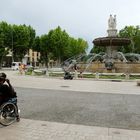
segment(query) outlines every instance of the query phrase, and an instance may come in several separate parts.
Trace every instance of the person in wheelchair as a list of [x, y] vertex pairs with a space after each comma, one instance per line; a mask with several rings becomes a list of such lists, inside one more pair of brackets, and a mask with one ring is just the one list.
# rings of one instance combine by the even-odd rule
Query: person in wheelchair
[[73, 78], [73, 76], [69, 73], [71, 72], [65, 71], [64, 79], [68, 79], [72, 80]]
[[[5, 73], [0, 73], [0, 107], [3, 103], [7, 102], [12, 99], [15, 99], [17, 101], [14, 103], [16, 106], [18, 111], [17, 100], [17, 96], [15, 91], [13, 87], [10, 82], [10, 80], [5, 77], [7, 77]], [[19, 115], [18, 113], [17, 117], [17, 121], [19, 121], [20, 120]]]

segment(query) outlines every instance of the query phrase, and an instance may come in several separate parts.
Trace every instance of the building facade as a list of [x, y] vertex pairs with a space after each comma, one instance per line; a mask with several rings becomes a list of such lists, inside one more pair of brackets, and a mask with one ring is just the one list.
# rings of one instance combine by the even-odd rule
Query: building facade
[[[36, 67], [40, 66], [39, 65], [40, 53], [32, 50], [33, 49], [29, 49], [28, 53], [26, 54], [22, 60], [22, 63], [26, 65], [30, 65]], [[3, 58], [2, 66], [5, 67], [11, 67], [13, 60], [12, 56], [12, 52], [8, 52], [10, 53], [4, 57]]]

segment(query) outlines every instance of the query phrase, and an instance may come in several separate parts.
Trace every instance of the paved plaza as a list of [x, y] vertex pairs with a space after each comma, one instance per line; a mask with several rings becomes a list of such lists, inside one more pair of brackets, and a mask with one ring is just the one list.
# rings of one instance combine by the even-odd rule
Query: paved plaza
[[[140, 140], [140, 131], [111, 128], [102, 127], [90, 126], [72, 124], [68, 124], [53, 122], [34, 120], [32, 120], [21, 118], [21, 121], [13, 124], [7, 127], [0, 126], [0, 140]], [[54, 79], [54, 78], [39, 77], [31, 76], [18, 75], [17, 72], [13, 71], [4, 71], [6, 72], [14, 87], [36, 88], [39, 89], [48, 89], [63, 90], [78, 91], [97, 92], [98, 94], [103, 93], [120, 94], [124, 94], [139, 95], [140, 93], [140, 87], [136, 86], [136, 81], [131, 82], [131, 81], [118, 82], [90, 80], [84, 79], [68, 80], [64, 80], [61, 78]]]

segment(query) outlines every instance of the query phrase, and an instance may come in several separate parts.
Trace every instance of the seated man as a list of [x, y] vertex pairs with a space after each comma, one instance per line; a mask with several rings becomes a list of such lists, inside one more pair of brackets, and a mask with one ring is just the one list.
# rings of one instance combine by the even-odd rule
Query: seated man
[[[14, 90], [14, 89], [10, 83], [9, 79], [6, 79], [6, 74], [4, 73], [0, 73], [0, 105], [1, 105], [5, 102], [6, 102], [12, 98], [16, 98], [17, 96], [15, 91]], [[17, 117], [17, 120], [19, 120], [19, 114]], [[6, 81], [6, 85], [5, 83]], [[17, 107], [17, 104], [16, 105]]]

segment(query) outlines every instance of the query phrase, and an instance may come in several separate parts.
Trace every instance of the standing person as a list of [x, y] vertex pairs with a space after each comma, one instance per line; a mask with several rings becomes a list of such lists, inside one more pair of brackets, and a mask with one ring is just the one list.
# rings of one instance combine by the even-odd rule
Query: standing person
[[[0, 73], [0, 105], [1, 105], [6, 102], [10, 100], [12, 98], [16, 98], [16, 103], [17, 101], [17, 96], [15, 91], [11, 84], [9, 79], [6, 79], [6, 77], [7, 77], [5, 73]], [[18, 113], [17, 117], [17, 121], [19, 121], [20, 120], [19, 115]], [[18, 112], [18, 108], [17, 103], [15, 104], [17, 108], [17, 112]]]
[[22, 66], [19, 62], [19, 72], [22, 76], [23, 73]]
[[22, 72], [22, 74], [25, 74], [25, 64], [21, 64]]
[[79, 78], [78, 77], [77, 71], [78, 69], [77, 64], [74, 64], [74, 68], [73, 66], [75, 73], [75, 79]]
[[83, 78], [83, 72], [81, 70], [79, 76], [81, 78]]

